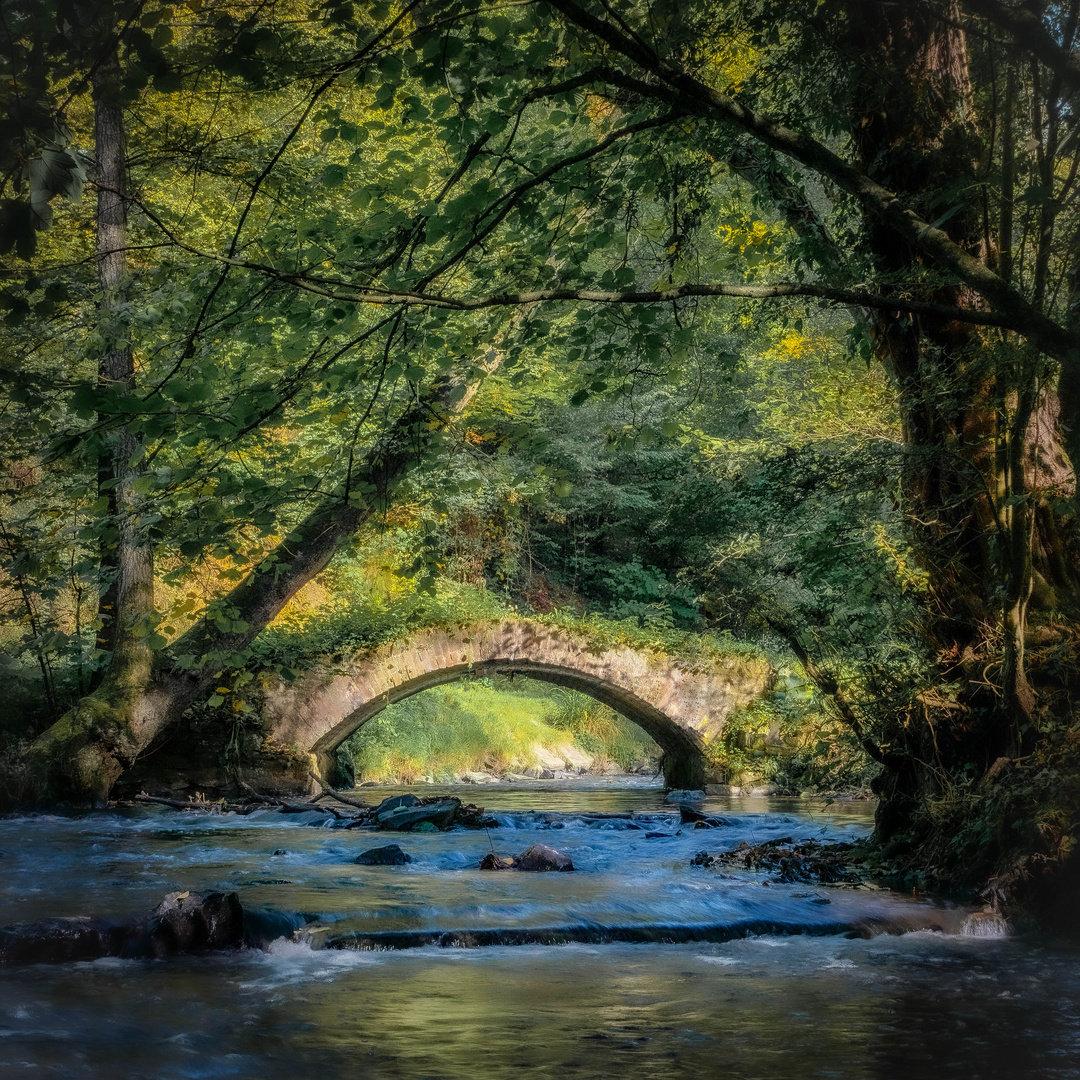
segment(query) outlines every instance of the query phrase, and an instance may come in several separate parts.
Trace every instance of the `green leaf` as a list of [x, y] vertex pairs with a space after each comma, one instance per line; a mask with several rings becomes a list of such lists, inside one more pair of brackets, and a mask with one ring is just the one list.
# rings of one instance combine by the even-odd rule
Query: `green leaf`
[[345, 179], [347, 174], [346, 167], [340, 164], [330, 164], [324, 171], [322, 180], [325, 186], [329, 188], [335, 188], [341, 186]]

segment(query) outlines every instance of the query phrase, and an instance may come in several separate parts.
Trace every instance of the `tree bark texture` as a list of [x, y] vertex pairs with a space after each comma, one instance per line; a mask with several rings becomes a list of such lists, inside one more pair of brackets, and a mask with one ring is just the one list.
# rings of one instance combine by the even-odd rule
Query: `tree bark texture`
[[[1066, 501], [1075, 496], [1075, 473], [1064, 449], [1066, 438], [1052, 365], [1019, 336], [925, 315], [899, 316], [876, 312], [871, 324], [879, 355], [896, 386], [908, 456], [904, 493], [911, 531], [930, 575], [932, 590], [926, 628], [941, 684], [955, 687], [950, 699], [925, 709], [924, 723], [893, 722], [890, 742], [907, 754], [911, 766], [883, 778], [879, 833], [884, 837], [913, 829], [913, 809], [946, 795], [963, 776], [982, 776], [998, 758], [1015, 758], [1032, 749], [1039, 706], [1039, 679], [1030, 673], [1026, 646], [1032, 620], [1075, 608], [1079, 591], [1074, 527]], [[1006, 172], [998, 236], [987, 238], [980, 224], [977, 201], [963, 194], [977, 189], [982, 148], [972, 115], [965, 35], [953, 6], [942, 17], [925, 7], [881, 3], [851, 5], [852, 54], [863, 59], [865, 74], [852, 131], [863, 169], [877, 183], [905, 192], [921, 215], [933, 219], [951, 213], [944, 227], [953, 243], [997, 268], [1006, 281], [1012, 276], [1012, 151], [1003, 155]], [[868, 220], [870, 242], [880, 273], [910, 277], [920, 272], [924, 254], [882, 220]], [[980, 305], [984, 299], [963, 284], [926, 291], [922, 298], [959, 306]], [[1005, 128], [1011, 141], [1015, 88], [1011, 73], [1006, 79]], [[1035, 264], [1035, 303], [1042, 304], [1037, 283], [1046, 267]]]

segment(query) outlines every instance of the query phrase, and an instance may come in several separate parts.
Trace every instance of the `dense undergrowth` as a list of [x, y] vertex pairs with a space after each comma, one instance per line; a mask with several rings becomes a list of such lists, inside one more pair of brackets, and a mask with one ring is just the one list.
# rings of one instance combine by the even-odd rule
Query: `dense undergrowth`
[[868, 795], [881, 767], [869, 758], [848, 727], [828, 711], [814, 687], [782, 667], [771, 693], [732, 714], [719, 738], [706, 751], [709, 769], [716, 778], [737, 786], [767, 783], [788, 794], [849, 794]]
[[398, 577], [374, 586], [363, 563], [343, 559], [321, 577], [317, 591], [299, 596], [257, 640], [253, 649], [253, 660], [261, 666], [300, 667], [326, 656], [351, 657], [427, 629], [459, 629], [475, 623], [521, 617], [584, 637], [599, 650], [622, 646], [663, 653], [690, 665], [741, 659], [748, 665], [770, 664], [773, 656], [761, 643], [739, 640], [729, 632], [701, 632], [644, 622], [633, 615], [620, 619], [581, 607], [538, 611], [529, 605], [480, 586], [440, 579], [424, 590], [411, 579]]

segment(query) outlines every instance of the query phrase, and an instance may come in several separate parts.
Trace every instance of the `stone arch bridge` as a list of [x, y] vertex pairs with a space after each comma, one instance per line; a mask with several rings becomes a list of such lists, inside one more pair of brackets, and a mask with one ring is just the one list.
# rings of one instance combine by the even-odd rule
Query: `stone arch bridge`
[[351, 663], [314, 669], [292, 683], [280, 683], [267, 690], [261, 714], [269, 745], [288, 749], [295, 757], [295, 779], [309, 785], [308, 770], [330, 780], [335, 774], [334, 752], [346, 739], [389, 704], [462, 677], [515, 673], [578, 690], [608, 705], [644, 729], [663, 749], [665, 781], [668, 787], [697, 788], [704, 782], [704, 746], [721, 732], [730, 713], [766, 691], [772, 676], [765, 662], [745, 656], [728, 656], [695, 663], [627, 645], [602, 645], [588, 634], [557, 628], [537, 620], [515, 619], [469, 625], [458, 629], [421, 630], [406, 641], [389, 644], [356, 657]]

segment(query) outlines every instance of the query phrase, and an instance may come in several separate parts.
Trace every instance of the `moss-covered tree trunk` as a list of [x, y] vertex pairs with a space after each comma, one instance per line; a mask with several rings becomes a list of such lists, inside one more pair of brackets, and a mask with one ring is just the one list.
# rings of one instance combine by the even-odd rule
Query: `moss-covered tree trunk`
[[[938, 668], [936, 684], [920, 695], [918, 712], [891, 721], [886, 742], [903, 763], [882, 777], [878, 835], [885, 841], [908, 842], [944, 865], [961, 856], [956, 831], [970, 825], [987, 793], [972, 793], [1010, 762], [1034, 753], [1056, 710], [1067, 712], [1077, 673], [1057, 667], [1052, 677], [1031, 663], [1027, 642], [1051, 619], [1075, 620], [1080, 587], [1072, 508], [1076, 477], [1064, 449], [1067, 438], [1052, 365], [1013, 335], [942, 319], [880, 315], [872, 327], [879, 354], [898, 391], [908, 461], [903, 494], [908, 523], [931, 579], [924, 629]], [[1011, 271], [1011, 177], [1006, 175], [999, 228], [992, 231], [973, 194], [987, 161], [972, 108], [967, 45], [956, 11], [947, 19], [927, 9], [883, 3], [852, 5], [852, 44], [865, 72], [853, 134], [864, 169], [883, 186], [911, 193], [927, 220], [941, 219], [953, 240], [1009, 278]], [[920, 255], [882, 222], [869, 224], [870, 239], [880, 273], [911, 276], [921, 268]], [[963, 307], [980, 301], [962, 286], [928, 288], [926, 297]], [[1015, 90], [1010, 80], [1001, 125], [1011, 140]], [[1036, 259], [1034, 300], [1045, 303], [1038, 275], [1048, 272]], [[995, 859], [988, 844], [984, 869]], [[1011, 154], [1005, 154], [1002, 168], [1011, 170]]]
[[[154, 568], [152, 552], [140, 522], [141, 509], [134, 485], [141, 472], [141, 444], [136, 434], [124, 424], [110, 426], [105, 417], [98, 417], [103, 433], [98, 472], [100, 493], [107, 498], [110, 511], [100, 542], [100, 561], [108, 582], [98, 604], [102, 629], [98, 643], [110, 656], [103, 680], [95, 692], [62, 722], [70, 729], [87, 733], [71, 742], [65, 767], [77, 787], [92, 801], [103, 799], [122, 769], [116, 755], [100, 755], [94, 745], [103, 740], [115, 745], [119, 754], [131, 755], [137, 743], [145, 696], [153, 682], [153, 653], [146, 641], [154, 616]], [[101, 13], [100, 37], [104, 51], [92, 77], [95, 125], [96, 247], [99, 290], [99, 331], [106, 344], [98, 365], [99, 385], [104, 392], [136, 390], [135, 360], [125, 329], [123, 311], [131, 284], [128, 268], [128, 185], [125, 131], [117, 45], [107, 4]]]

